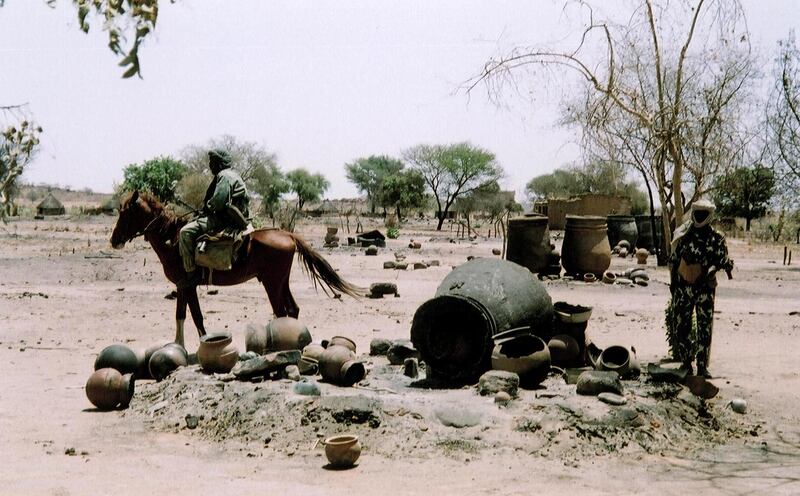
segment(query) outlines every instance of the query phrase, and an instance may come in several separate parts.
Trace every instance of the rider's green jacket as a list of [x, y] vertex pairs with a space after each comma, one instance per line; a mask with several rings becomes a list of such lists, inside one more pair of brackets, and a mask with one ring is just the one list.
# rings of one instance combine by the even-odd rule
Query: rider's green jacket
[[229, 206], [235, 206], [242, 214], [246, 218], [250, 218], [249, 209], [249, 199], [244, 181], [238, 173], [238, 172], [230, 168], [226, 168], [217, 173], [207, 190], [203, 203], [204, 207], [204, 212], [211, 216], [222, 218], [226, 218]]

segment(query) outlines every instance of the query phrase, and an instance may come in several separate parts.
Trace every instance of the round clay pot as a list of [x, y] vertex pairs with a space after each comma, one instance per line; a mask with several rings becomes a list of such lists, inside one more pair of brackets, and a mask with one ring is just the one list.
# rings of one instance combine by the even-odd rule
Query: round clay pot
[[265, 354], [268, 352], [267, 345], [267, 331], [266, 326], [253, 323], [248, 323], [246, 329], [245, 342], [246, 352], [253, 352], [259, 355]]
[[141, 359], [137, 368], [135, 376], [137, 380], [148, 379], [153, 379], [149, 369], [149, 361], [155, 351], [156, 351], [164, 346], [169, 343], [164, 344], [151, 346], [146, 349], [141, 356], [137, 355], [137, 359]]
[[266, 327], [267, 339], [267, 351], [276, 351], [301, 350], [307, 345], [311, 343], [312, 339], [311, 335], [306, 326], [296, 319], [292, 317], [280, 317], [271, 321]]
[[635, 253], [636, 261], [637, 259], [637, 264], [644, 265], [647, 263], [647, 259], [649, 255], [649, 251], [643, 248], [638, 248]]
[[611, 249], [608, 239], [605, 217], [567, 215], [565, 233], [561, 251], [562, 265], [568, 274], [577, 274], [592, 273], [599, 277], [609, 268], [611, 260]]
[[120, 344], [113, 344], [103, 349], [98, 355], [94, 364], [94, 369], [97, 370], [104, 368], [114, 368], [122, 374], [129, 374], [136, 373], [138, 368], [139, 362], [135, 352], [127, 346]]
[[603, 274], [603, 276], [602, 281], [607, 284], [613, 284], [616, 280], [616, 275], [612, 272], [608, 271]]
[[298, 365], [299, 372], [303, 375], [316, 375], [319, 371], [319, 364], [318, 360], [307, 356], [302, 356]]
[[177, 368], [188, 364], [188, 357], [184, 348], [175, 343], [171, 343], [155, 351], [152, 355], [149, 362], [149, 368], [151, 376], [158, 381], [162, 380]]
[[232, 337], [230, 333], [220, 333], [218, 334], [209, 334], [200, 338], [200, 344], [197, 351], [197, 358], [199, 363], [204, 371], [212, 373], [228, 373], [238, 361], [239, 356], [238, 351], [232, 344]]
[[323, 379], [327, 382], [344, 386], [350, 386], [363, 379], [366, 372], [362, 363], [356, 361], [354, 352], [344, 346], [338, 345], [330, 345], [320, 357], [319, 362], [319, 368]]
[[134, 393], [134, 379], [132, 374], [120, 374], [120, 372], [112, 368], [102, 368], [95, 371], [88, 380], [85, 387], [85, 391], [88, 399], [100, 410], [112, 410], [118, 408], [127, 408]]
[[531, 334], [520, 334], [520, 335], [498, 339], [495, 339], [495, 346], [492, 352], [491, 359], [492, 368], [496, 370], [503, 370], [516, 373], [520, 378], [520, 383], [526, 386], [530, 386], [538, 384], [545, 379], [550, 368], [551, 360], [549, 349], [542, 339]]
[[348, 338], [343, 336], [333, 336], [329, 341], [328, 346], [338, 345], [343, 346], [349, 349], [355, 353], [356, 351], [356, 346], [355, 342]]
[[302, 356], [319, 361], [319, 359], [324, 352], [326, 348], [319, 344], [312, 343], [306, 346], [302, 349]]
[[345, 468], [352, 467], [358, 459], [361, 453], [361, 446], [356, 435], [339, 435], [327, 438], [323, 441], [326, 456], [331, 466], [337, 468]]
[[548, 347], [551, 357], [552, 364], [558, 366], [568, 366], [574, 363], [580, 353], [580, 346], [576, 339], [571, 336], [563, 334], [560, 334], [553, 337], [548, 343]]
[[614, 345], [604, 349], [600, 354], [596, 362], [596, 368], [599, 370], [616, 371], [622, 377], [628, 376], [632, 370], [638, 369], [638, 363], [635, 358], [627, 348], [618, 345]]

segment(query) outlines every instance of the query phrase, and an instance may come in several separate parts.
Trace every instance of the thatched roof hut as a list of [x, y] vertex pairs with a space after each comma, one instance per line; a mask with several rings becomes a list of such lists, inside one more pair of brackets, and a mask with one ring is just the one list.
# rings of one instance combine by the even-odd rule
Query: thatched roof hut
[[40, 202], [36, 208], [37, 215], [61, 215], [65, 214], [65, 208], [63, 204], [56, 198], [51, 194], [53, 193], [48, 193], [46, 197]]

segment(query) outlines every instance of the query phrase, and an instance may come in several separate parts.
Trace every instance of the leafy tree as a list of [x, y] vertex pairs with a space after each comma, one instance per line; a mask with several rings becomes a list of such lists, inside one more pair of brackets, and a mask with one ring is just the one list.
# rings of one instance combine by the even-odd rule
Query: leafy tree
[[261, 204], [263, 212], [271, 218], [274, 225], [275, 216], [280, 207], [280, 200], [285, 193], [289, 192], [291, 185], [287, 179], [286, 175], [274, 164], [270, 164], [266, 166], [257, 168], [251, 179], [253, 185], [252, 189], [261, 196]]
[[560, 168], [550, 173], [534, 177], [526, 184], [526, 192], [532, 201], [554, 198], [571, 197], [585, 192], [584, 185], [578, 172], [574, 170]]
[[742, 217], [746, 219], [746, 231], [750, 231], [751, 220], [762, 217], [766, 214], [767, 205], [773, 195], [775, 184], [775, 179], [773, 171], [760, 165], [752, 168], [738, 167], [717, 179], [714, 197], [720, 215]]
[[408, 163], [424, 177], [427, 185], [431, 191], [437, 206], [438, 223], [437, 230], [441, 230], [443, 224], [452, 205], [459, 196], [467, 194], [487, 184], [498, 180], [503, 174], [502, 168], [496, 163], [494, 154], [486, 150], [465, 142], [448, 145], [418, 145], [405, 151], [404, 157]]
[[187, 172], [186, 166], [180, 161], [168, 156], [163, 156], [145, 161], [142, 165], [134, 164], [129, 165], [122, 170], [124, 179], [120, 189], [124, 191], [131, 191], [135, 190], [148, 191], [164, 202], [175, 201], [175, 186]]
[[0, 131], [0, 218], [5, 222], [7, 216], [11, 210], [14, 197], [17, 191], [17, 180], [23, 172], [37, 149], [39, 144], [39, 137], [42, 131], [41, 127], [32, 124], [16, 113], [22, 107], [18, 106], [0, 108], [0, 112], [4, 117], [10, 113], [13, 124]]
[[297, 202], [296, 207], [298, 211], [303, 209], [305, 203], [319, 201], [324, 193], [330, 186], [328, 180], [320, 173], [312, 174], [303, 168], [298, 168], [287, 173], [286, 178], [289, 184], [289, 191], [293, 192], [297, 198]]
[[404, 164], [400, 160], [384, 155], [377, 156], [372, 155], [366, 158], [360, 158], [352, 162], [345, 165], [347, 179], [357, 187], [361, 192], [365, 193], [372, 213], [374, 213], [377, 204], [386, 204], [379, 199], [385, 178], [389, 178], [398, 173], [404, 168]]
[[380, 201], [382, 206], [387, 207], [394, 207], [397, 215], [398, 220], [402, 219], [402, 211], [405, 210], [424, 208], [427, 202], [425, 178], [417, 170], [402, 170], [394, 174], [386, 176], [383, 180], [380, 190]]
[[209, 185], [209, 178], [205, 175], [189, 171], [179, 180], [176, 186], [176, 195], [181, 201], [195, 209], [200, 210], [205, 196], [205, 193]]

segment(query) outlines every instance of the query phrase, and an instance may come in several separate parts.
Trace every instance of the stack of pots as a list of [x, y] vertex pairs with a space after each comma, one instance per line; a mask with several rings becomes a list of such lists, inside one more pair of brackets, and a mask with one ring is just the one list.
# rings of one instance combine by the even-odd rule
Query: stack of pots
[[582, 276], [587, 273], [594, 274], [596, 278], [601, 278], [603, 273], [607, 270], [611, 262], [611, 248], [608, 237], [606, 219], [598, 216], [587, 216], [567, 215], [564, 239], [562, 246], [561, 263], [568, 274]]
[[527, 268], [533, 273], [549, 272], [552, 263], [550, 237], [547, 217], [534, 214], [527, 215], [510, 219], [508, 223], [507, 253], [506, 257], [509, 261], [514, 262]]
[[638, 236], [638, 231], [635, 217], [631, 215], [608, 215], [606, 219], [607, 223], [609, 245], [613, 247], [617, 246], [622, 239], [629, 243], [628, 248], [629, 252], [635, 246]]
[[[586, 351], [586, 331], [593, 308], [579, 305], [574, 305], [561, 301], [554, 304], [555, 322], [555, 331], [558, 335], [552, 339], [559, 338], [559, 335], [572, 338], [578, 347], [577, 355], [570, 350], [573, 343], [566, 339], [561, 339], [563, 346], [558, 346], [562, 343], [555, 343], [554, 346], [566, 348], [563, 357], [565, 363], [556, 363], [556, 365], [569, 366], [581, 366], [589, 362]], [[552, 353], [558, 358], [560, 353]]]
[[452, 383], [472, 383], [484, 372], [490, 369], [492, 352], [495, 347], [493, 337], [502, 332], [527, 325], [535, 336], [552, 331], [553, 315], [552, 301], [544, 286], [528, 269], [509, 261], [487, 258], [476, 258], [456, 268], [447, 275], [437, 289], [435, 296], [421, 305], [414, 315], [411, 330], [411, 340], [431, 372]]

